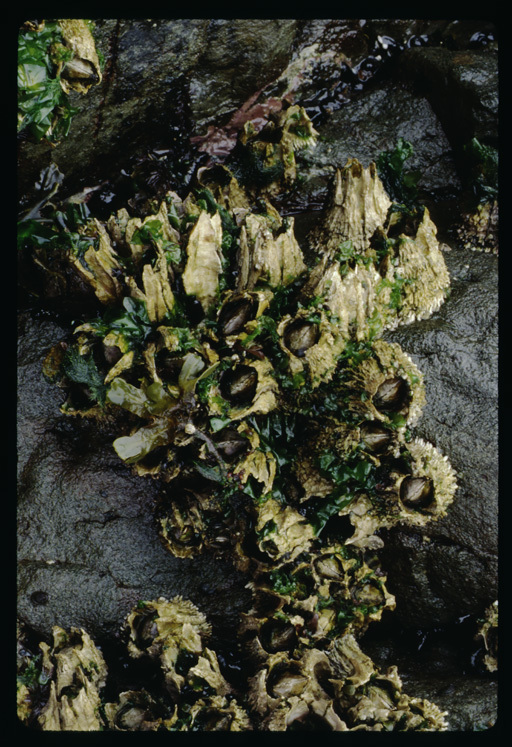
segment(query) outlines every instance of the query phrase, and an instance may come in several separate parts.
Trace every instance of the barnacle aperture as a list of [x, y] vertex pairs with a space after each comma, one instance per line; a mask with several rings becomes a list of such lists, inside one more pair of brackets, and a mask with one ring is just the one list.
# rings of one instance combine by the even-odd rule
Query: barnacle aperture
[[304, 357], [306, 351], [318, 342], [320, 335], [320, 331], [318, 325], [314, 322], [298, 319], [289, 324], [286, 328], [284, 334], [284, 342], [288, 349], [295, 355], [300, 358]]
[[232, 404], [239, 405], [250, 404], [253, 400], [256, 392], [258, 381], [258, 372], [254, 367], [243, 364], [241, 364], [231, 369], [226, 370], [222, 375], [220, 381], [220, 388], [222, 396]]

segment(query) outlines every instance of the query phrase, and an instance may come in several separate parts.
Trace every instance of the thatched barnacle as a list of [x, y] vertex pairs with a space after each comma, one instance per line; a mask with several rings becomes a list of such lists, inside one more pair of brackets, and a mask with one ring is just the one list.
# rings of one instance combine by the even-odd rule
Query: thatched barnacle
[[366, 420], [378, 420], [384, 425], [401, 428], [414, 424], [420, 415], [425, 402], [425, 397], [422, 374], [407, 354], [403, 352], [398, 344], [375, 339], [372, 344], [371, 355], [362, 360], [354, 369], [346, 384], [350, 394], [349, 405], [352, 411]]
[[109, 728], [116, 731], [154, 731], [162, 729], [171, 729], [174, 721], [172, 710], [166, 708], [158, 702], [145, 690], [131, 690], [121, 692], [116, 702], [109, 702], [104, 704], [104, 712]]
[[[422, 374], [400, 346], [378, 339], [384, 329], [431, 314], [443, 300], [448, 276], [427, 211], [406, 215], [393, 207], [372, 164], [367, 170], [353, 159], [337, 173], [334, 200], [314, 246], [324, 255], [308, 269], [291, 217], [283, 219], [270, 201], [278, 171], [286, 185], [294, 179], [295, 160], [279, 161], [315, 135], [302, 109], [290, 106], [260, 133], [246, 125], [239, 142], [257, 160], [259, 177], [272, 177], [258, 200], [249, 181], [242, 188], [235, 177], [241, 167], [235, 153], [229, 165], [199, 170], [196, 189], [183, 199], [170, 192], [158, 204], [148, 202], [139, 218], [120, 210], [105, 223], [89, 220], [87, 248], [68, 257], [107, 308], [101, 318], [80, 325], [69, 348], [59, 348], [47, 359], [47, 373], [81, 385], [111, 417], [122, 416], [125, 432], [113, 442], [117, 454], [138, 473], [161, 479], [155, 514], [163, 546], [177, 558], [191, 558], [203, 553], [230, 559], [237, 570], [251, 573], [252, 606], [238, 629], [238, 645], [251, 672], [247, 703], [258, 728], [265, 730], [361, 730], [443, 728], [434, 711], [405, 699], [394, 673], [381, 674], [357, 647], [356, 638], [395, 604], [373, 551], [383, 544], [378, 530], [400, 523], [419, 525], [443, 515], [456, 490], [454, 472], [437, 450], [409, 433], [425, 402]], [[127, 691], [105, 711], [114, 729], [247, 730], [252, 725], [224, 674], [222, 656], [205, 645], [212, 631], [204, 616], [190, 601], [161, 599], [142, 603], [127, 617], [125, 632], [131, 656], [150, 659], [163, 670], [165, 708], [152, 693]]]
[[54, 626], [52, 631], [53, 641], [51, 646], [43, 642], [39, 644], [44, 658], [42, 666], [50, 681], [50, 685], [47, 702], [41, 710], [37, 720], [42, 730], [63, 731], [73, 730], [84, 731], [100, 731], [103, 725], [98, 711], [101, 704], [100, 693], [106, 682], [107, 668], [102, 654], [85, 630], [72, 627], [69, 632], [58, 626]]
[[292, 376], [305, 373], [313, 388], [331, 379], [337, 366], [339, 358], [345, 346], [345, 340], [340, 334], [335, 321], [331, 321], [322, 309], [300, 309], [293, 317], [289, 314], [282, 317], [277, 327], [277, 333], [280, 339], [279, 344], [288, 357], [288, 364]]
[[173, 669], [180, 651], [184, 650], [198, 654], [203, 650], [203, 641], [210, 635], [211, 627], [204, 616], [193, 603], [178, 596], [170, 600], [162, 597], [156, 600], [140, 602], [126, 618], [125, 627], [128, 637], [128, 650], [131, 656], [138, 658], [145, 656], [157, 659], [166, 670]]

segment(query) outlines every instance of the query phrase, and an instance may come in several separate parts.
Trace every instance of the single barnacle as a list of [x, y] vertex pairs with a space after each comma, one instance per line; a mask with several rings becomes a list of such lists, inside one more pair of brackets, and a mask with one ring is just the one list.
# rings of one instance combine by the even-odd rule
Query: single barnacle
[[173, 669], [180, 651], [185, 651], [199, 655], [203, 650], [203, 640], [209, 636], [211, 628], [205, 617], [192, 602], [178, 596], [169, 601], [162, 597], [154, 601], [140, 602], [126, 618], [125, 627], [128, 634], [128, 652], [135, 658], [146, 656], [159, 660], [165, 671]]
[[315, 535], [313, 527], [305, 520], [303, 516], [290, 506], [284, 507], [273, 498], [269, 498], [264, 502], [256, 507], [257, 515], [255, 527], [258, 545], [262, 551], [269, 555], [272, 559], [276, 560], [286, 555], [286, 557], [292, 559], [308, 548]]
[[55, 625], [52, 632], [53, 638], [52, 647], [43, 642], [39, 644], [43, 654], [42, 667], [50, 681], [49, 696], [37, 719], [41, 729], [55, 731], [99, 731], [104, 726], [98, 713], [101, 702], [99, 691], [105, 686], [107, 669], [102, 653], [83, 629], [71, 628], [69, 633]]
[[384, 225], [391, 202], [377, 173], [376, 165], [372, 161], [366, 169], [357, 159], [349, 158], [343, 168], [336, 171], [334, 187], [329, 206], [319, 226], [315, 227], [310, 236], [310, 243], [320, 251], [333, 255], [342, 241], [351, 241], [358, 253], [364, 252], [369, 246], [371, 237], [377, 228]]
[[144, 690], [120, 692], [116, 702], [109, 702], [104, 705], [105, 716], [110, 729], [117, 731], [155, 731], [163, 728], [170, 729], [175, 719], [174, 713], [175, 709], [165, 709], [161, 703], [157, 703], [151, 695]]
[[238, 732], [251, 730], [252, 726], [247, 712], [239, 705], [235, 699], [218, 695], [214, 695], [210, 697], [198, 700], [188, 711], [186, 725], [180, 730], [203, 731], [225, 731]]
[[60, 61], [56, 71], [59, 76], [60, 84], [67, 94], [72, 90], [82, 93], [86, 93], [92, 85], [98, 84], [102, 79], [102, 74], [93, 36], [87, 23], [81, 19], [60, 19], [58, 21], [66, 48], [72, 51], [71, 58]]
[[271, 287], [287, 285], [306, 270], [302, 252], [294, 234], [294, 221], [291, 217], [285, 230], [279, 229], [274, 233], [275, 218], [251, 213], [246, 215], [242, 223], [240, 233], [240, 248], [238, 258], [239, 270], [236, 291], [252, 290], [263, 281]]
[[294, 316], [286, 315], [281, 319], [277, 328], [277, 332], [280, 338], [280, 347], [288, 355], [290, 374], [294, 376], [306, 371], [312, 387], [315, 388], [322, 383], [331, 379], [337, 366], [338, 360], [345, 346], [345, 340], [339, 332], [338, 324], [329, 320], [323, 309], [313, 313], [307, 309], [300, 309]]
[[[388, 267], [387, 275], [392, 283], [400, 279], [400, 297], [397, 303], [397, 323], [408, 323], [417, 319], [426, 319], [439, 309], [445, 299], [450, 283], [450, 277], [437, 238], [437, 229], [430, 217], [428, 210], [425, 206], [422, 210], [421, 220], [412, 235], [400, 234], [396, 240], [396, 247], [393, 251], [395, 259]], [[389, 218], [392, 222], [393, 215]]]
[[[211, 386], [208, 393], [208, 409], [211, 416], [227, 415], [234, 421], [242, 420], [253, 414], [264, 414], [274, 409], [277, 404], [278, 385], [272, 374], [274, 369], [266, 357], [265, 359], [251, 361], [250, 365], [242, 363], [226, 370], [222, 373], [219, 383]], [[223, 409], [224, 401], [228, 407], [226, 414]]]
[[219, 278], [223, 269], [222, 262], [223, 258], [222, 249], [222, 226], [220, 216], [218, 212], [211, 216], [206, 211], [200, 211], [198, 218], [190, 235], [187, 244], [187, 262], [182, 277], [184, 289], [188, 295], [194, 295], [200, 302], [204, 312], [207, 313], [215, 302], [219, 286]]
[[355, 368], [351, 377], [346, 384], [350, 392], [349, 406], [353, 412], [367, 421], [378, 420], [384, 425], [389, 424], [393, 427], [403, 428], [414, 424], [419, 417], [425, 402], [425, 397], [422, 374], [407, 354], [404, 353], [398, 344], [375, 340], [372, 344], [372, 354], [360, 362]]

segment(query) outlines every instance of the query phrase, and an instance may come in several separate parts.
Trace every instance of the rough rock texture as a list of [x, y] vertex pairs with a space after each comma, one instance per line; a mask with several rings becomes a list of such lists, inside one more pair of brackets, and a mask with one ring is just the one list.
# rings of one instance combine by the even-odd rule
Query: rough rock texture
[[463, 614], [480, 614], [497, 596], [498, 466], [498, 348], [497, 257], [454, 249], [444, 255], [452, 278], [451, 297], [431, 319], [402, 327], [387, 336], [405, 349], [424, 374], [427, 404], [415, 431], [447, 455], [458, 474], [459, 489], [446, 517], [438, 522], [427, 525], [422, 533], [407, 529], [395, 529], [386, 534], [382, 560], [389, 574], [391, 590], [397, 594], [397, 619], [410, 625], [418, 626], [442, 624]]
[[211, 622], [225, 628], [236, 624], [239, 611], [247, 606], [250, 597], [244, 588], [244, 578], [229, 565], [202, 557], [191, 561], [174, 558], [161, 545], [153, 517], [152, 502], [156, 494], [156, 484], [149, 479], [137, 478], [120, 462], [111, 445], [112, 438], [101, 437], [86, 421], [74, 421], [59, 413], [63, 393], [45, 380], [41, 371], [42, 360], [50, 347], [62, 338], [67, 331], [46, 318], [35, 318], [25, 312], [20, 315], [18, 385], [18, 444], [19, 466], [18, 530], [18, 615], [41, 635], [49, 636], [53, 625], [84, 627], [92, 637], [101, 639], [116, 634], [126, 614], [140, 600], [183, 594], [200, 606]]

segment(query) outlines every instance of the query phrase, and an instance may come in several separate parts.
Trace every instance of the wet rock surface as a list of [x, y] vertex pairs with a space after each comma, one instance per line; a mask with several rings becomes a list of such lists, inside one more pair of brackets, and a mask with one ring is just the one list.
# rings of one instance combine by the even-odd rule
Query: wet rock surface
[[162, 547], [154, 520], [153, 503], [158, 489], [154, 481], [134, 476], [119, 460], [112, 447], [112, 434], [99, 434], [91, 423], [71, 420], [58, 411], [63, 398], [60, 390], [45, 380], [41, 370], [42, 362], [50, 347], [61, 339], [67, 331], [47, 318], [38, 318], [24, 312], [20, 318], [18, 438], [19, 470], [18, 533], [18, 613], [29, 626], [47, 639], [54, 625], [83, 627], [100, 640], [116, 636], [126, 615], [139, 600], [182, 594], [198, 604], [212, 622], [225, 629], [236, 625], [239, 612], [246, 606], [249, 599], [243, 575], [234, 571], [230, 565], [200, 557], [191, 561], [174, 558]]
[[390, 530], [385, 538], [383, 561], [391, 577], [397, 580], [397, 618], [411, 625], [442, 624], [459, 615], [476, 613], [491, 603], [497, 594], [498, 440], [497, 388], [498, 260], [494, 256], [454, 249], [444, 254], [452, 279], [450, 298], [432, 319], [399, 328], [386, 337], [406, 349], [425, 376], [427, 404], [416, 429], [417, 434], [429, 441], [447, 455], [458, 474], [458, 493], [445, 519], [428, 525], [421, 534], [404, 529]]
[[[280, 90], [272, 85], [306, 47], [317, 44], [317, 61], [331, 43], [345, 50], [350, 69], [345, 90], [340, 84], [342, 64], [331, 56], [299, 69], [291, 99], [309, 102], [311, 112], [318, 111], [319, 144], [298, 158], [302, 184], [287, 199], [286, 209], [292, 213], [322, 206], [330, 176], [351, 155], [366, 164], [402, 136], [411, 142], [415, 153], [406, 167], [423, 172], [419, 187], [444, 238], [442, 219], [456, 215], [465, 177], [460, 147], [472, 136], [497, 143], [497, 61], [487, 24], [407, 21], [273, 21], [271, 37], [256, 28], [257, 21], [144, 21], [103, 19], [97, 25], [98, 44], [106, 56], [104, 83], [81, 100], [69, 137], [55, 148], [22, 142], [19, 155], [21, 206], [29, 206], [28, 189], [51, 158], [66, 175], [63, 196], [119, 173], [120, 163], [149, 147], [168, 147], [170, 179], [179, 181], [208, 156], [191, 145], [189, 138], [226, 123], [231, 115], [260, 90], [276, 96]], [[18, 408], [19, 500], [19, 615], [36, 633], [48, 638], [52, 625], [80, 625], [101, 642], [114, 639], [125, 616], [138, 600], [183, 593], [201, 608], [215, 627], [230, 631], [250, 600], [243, 577], [230, 566], [206, 557], [193, 560], [174, 559], [161, 546], [151, 510], [159, 488], [151, 479], [134, 477], [112, 451], [112, 433], [92, 433], [87, 423], [60, 415], [63, 392], [44, 379], [40, 366], [48, 349], [70, 332], [70, 323], [27, 309], [20, 312]], [[446, 518], [419, 531], [398, 527], [382, 533], [385, 545], [380, 556], [398, 605], [392, 619], [405, 631], [432, 630], [481, 613], [497, 595], [497, 257], [460, 249], [454, 242], [444, 256], [452, 278], [451, 296], [431, 319], [402, 327], [385, 337], [400, 344], [425, 375], [427, 405], [415, 431], [447, 455], [458, 474], [459, 490]], [[446, 661], [464, 646], [456, 637], [445, 646], [425, 647], [420, 658], [385, 635], [389, 629], [364, 648], [379, 665], [397, 664], [405, 689], [450, 711], [450, 729], [485, 728], [496, 713], [496, 680], [474, 672], [468, 658], [472, 646], [466, 641], [464, 662]], [[399, 63], [366, 86], [363, 61], [375, 55], [378, 36], [405, 40], [424, 36], [441, 42], [436, 49], [413, 45], [400, 55]], [[487, 43], [470, 42], [479, 33], [487, 34]], [[314, 97], [327, 90], [324, 104]], [[293, 68], [285, 83], [291, 87]]]

